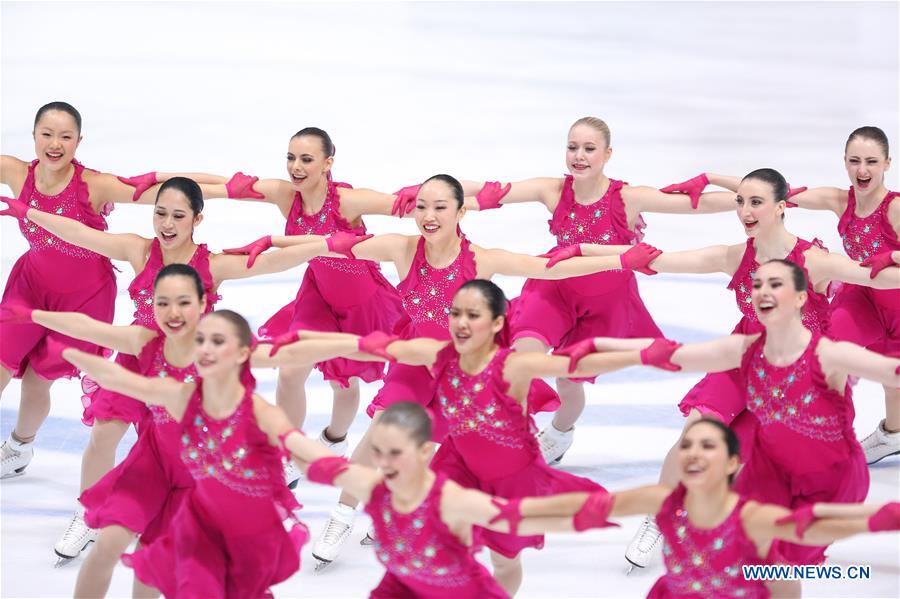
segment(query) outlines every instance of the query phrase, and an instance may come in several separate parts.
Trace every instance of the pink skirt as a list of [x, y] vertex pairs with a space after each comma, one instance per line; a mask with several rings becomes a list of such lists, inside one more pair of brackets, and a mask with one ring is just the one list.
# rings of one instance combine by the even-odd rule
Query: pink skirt
[[[95, 420], [118, 420], [137, 425], [150, 413], [145, 404], [133, 398], [102, 388], [91, 377], [85, 376], [82, 379], [82, 403], [84, 407], [82, 421], [86, 425], [91, 426]], [[132, 355], [119, 353], [114, 361], [129, 371], [141, 374], [137, 357]]]
[[842, 284], [831, 302], [832, 311], [829, 329], [829, 337], [841, 341], [850, 341], [876, 352], [884, 354], [897, 354], [900, 350], [900, 304], [893, 309], [877, 301], [875, 291], [869, 288], [850, 284]]
[[448, 427], [439, 410], [432, 405], [435, 397], [438, 382], [433, 378], [429, 369], [423, 366], [412, 366], [393, 362], [389, 367], [382, 386], [366, 409], [366, 413], [371, 417], [375, 416], [376, 412], [383, 411], [395, 403], [402, 401], [409, 401], [417, 403], [428, 409], [432, 420], [432, 440], [437, 443], [442, 443], [448, 431]]
[[387, 571], [376, 588], [369, 595], [370, 599], [509, 599], [509, 595], [505, 592], [496, 580], [485, 571], [483, 577], [463, 587], [454, 587], [440, 588], [422, 585], [410, 587], [401, 578]]

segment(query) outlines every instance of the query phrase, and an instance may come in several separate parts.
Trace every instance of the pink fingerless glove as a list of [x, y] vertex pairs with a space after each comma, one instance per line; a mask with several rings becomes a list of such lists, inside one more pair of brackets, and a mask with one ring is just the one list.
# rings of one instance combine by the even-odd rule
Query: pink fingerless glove
[[235, 255], [249, 255], [246, 266], [248, 269], [252, 267], [256, 259], [259, 255], [272, 247], [272, 236], [268, 235], [250, 243], [250, 244], [236, 248], [230, 248], [222, 250], [224, 254]]
[[870, 531], [875, 532], [900, 530], [900, 502], [889, 502], [884, 505], [874, 514], [868, 519], [868, 527]]
[[480, 211], [499, 208], [501, 207], [500, 201], [508, 194], [511, 188], [511, 182], [502, 187], [500, 182], [486, 182], [480, 191], [476, 194], [476, 198]]
[[21, 302], [15, 301], [8, 301], [0, 304], [0, 322], [11, 324], [25, 324], [33, 322], [32, 315], [33, 309]]
[[305, 436], [303, 432], [296, 428], [292, 428], [278, 435], [279, 446], [285, 453], [290, 454], [290, 452], [285, 445], [286, 439], [289, 435], [295, 432]]
[[157, 176], [157, 172], [154, 171], [132, 177], [116, 177], [121, 182], [135, 188], [132, 199], [133, 202], [138, 201], [144, 192], [158, 183]]
[[663, 252], [654, 247], [644, 243], [639, 243], [620, 255], [620, 261], [623, 269], [634, 271], [649, 275], [654, 275], [658, 273], [650, 268], [649, 264], [659, 257]]
[[808, 504], [795, 510], [790, 514], [779, 519], [775, 523], [779, 525], [793, 523], [795, 523], [796, 534], [798, 538], [802, 539], [806, 531], [809, 527], [817, 518], [813, 512], [813, 504]]
[[387, 352], [387, 346], [400, 338], [394, 335], [389, 335], [380, 331], [375, 331], [365, 336], [360, 338], [358, 342], [358, 350], [363, 353], [379, 356], [391, 362], [395, 362], [397, 360]]
[[787, 207], [798, 207], [797, 203], [790, 201], [790, 198], [795, 195], [799, 194], [807, 190], [807, 187], [803, 187], [793, 188], [788, 184], [788, 191], [786, 197], [786, 203]]
[[888, 267], [895, 266], [895, 263], [893, 259], [893, 251], [886, 251], [869, 257], [860, 263], [861, 266], [866, 267], [871, 267], [870, 279], [874, 279], [878, 274], [881, 271]]
[[551, 268], [556, 264], [567, 259], [583, 255], [580, 244], [576, 244], [560, 248], [555, 248], [546, 253], [539, 256], [549, 258], [546, 268]]
[[583, 505], [573, 517], [573, 526], [575, 530], [579, 532], [593, 528], [618, 527], [619, 525], [608, 521], [608, 518], [613, 508], [615, 501], [615, 496], [610, 494], [604, 490], [592, 492]]
[[335, 479], [349, 468], [350, 464], [346, 458], [334, 456], [318, 458], [310, 464], [307, 473], [307, 479], [320, 484], [333, 485]]
[[557, 349], [553, 351], [553, 355], [563, 355], [569, 357], [569, 363], [568, 372], [572, 373], [576, 370], [578, 362], [586, 356], [597, 352], [594, 338], [588, 338], [562, 348]]
[[491, 503], [501, 511], [488, 521], [490, 525], [500, 521], [507, 520], [509, 527], [509, 534], [518, 535], [518, 526], [522, 519], [520, 508], [521, 498], [508, 499], [502, 500], [492, 496]]
[[340, 231], [333, 234], [326, 239], [326, 246], [330, 252], [341, 254], [351, 259], [355, 259], [352, 248], [357, 244], [373, 237], [373, 234], [361, 235], [357, 235]]
[[699, 204], [700, 197], [709, 182], [707, 175], [703, 173], [686, 181], [666, 186], [659, 190], [664, 193], [677, 193], [689, 195], [692, 209], [697, 209]]
[[299, 341], [300, 337], [300, 330], [293, 330], [278, 336], [272, 340], [272, 348], [270, 349], [269, 356], [274, 357], [282, 347]]
[[4, 202], [8, 207], [0, 212], [0, 215], [8, 215], [20, 219], [25, 218], [30, 207], [26, 203], [14, 198], [4, 197], [0, 197], [0, 201]]
[[412, 211], [415, 207], [417, 195], [421, 185], [405, 186], [393, 194], [397, 196], [394, 202], [391, 213], [401, 218]]
[[253, 189], [253, 185], [259, 180], [258, 177], [247, 175], [241, 172], [237, 172], [232, 177], [225, 185], [228, 198], [238, 198], [265, 199], [264, 195], [257, 192]]
[[663, 338], [655, 338], [651, 345], [641, 351], [640, 354], [641, 363], [669, 371], [680, 371], [682, 367], [672, 363], [669, 361], [674, 353], [682, 344]]

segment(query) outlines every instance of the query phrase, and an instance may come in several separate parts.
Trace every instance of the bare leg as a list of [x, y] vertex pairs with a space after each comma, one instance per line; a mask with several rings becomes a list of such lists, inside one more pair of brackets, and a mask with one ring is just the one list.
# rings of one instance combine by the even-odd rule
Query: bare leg
[[32, 440], [50, 412], [50, 388], [54, 381], [47, 380], [40, 377], [30, 367], [25, 370], [22, 380], [20, 405], [16, 425], [14, 429], [14, 434], [17, 439], [25, 441]]
[[665, 458], [661, 469], [659, 481], [663, 484], [669, 485], [674, 488], [678, 483], [680, 479], [680, 472], [677, 457], [679, 447], [684, 433], [691, 424], [701, 418], [702, 414], [697, 409], [691, 409], [683, 428], [682, 434], [676, 442], [670, 449]]
[[552, 423], [554, 428], [561, 432], [565, 432], [571, 430], [582, 413], [585, 407], [585, 393], [583, 383], [575, 382], [565, 378], [557, 378], [557, 388], [560, 398], [560, 407], [554, 415]]
[[522, 564], [520, 555], [515, 558], [510, 559], [491, 550], [490, 554], [494, 572], [494, 577], [509, 595], [513, 597], [520, 587], [522, 582], [523, 574]]
[[129, 423], [119, 420], [96, 420], [92, 426], [90, 439], [82, 457], [81, 472], [81, 484], [80, 488], [82, 492], [92, 486], [114, 467], [116, 448], [128, 429]]
[[301, 429], [305, 420], [307, 408], [305, 388], [305, 383], [312, 369], [311, 367], [283, 368], [279, 369], [276, 393], [276, 404], [284, 410], [291, 423]]
[[330, 422], [325, 431], [327, 437], [332, 440], [340, 440], [345, 438], [358, 410], [360, 399], [359, 381], [358, 377], [351, 377], [349, 388], [342, 388], [336, 383], [331, 384], [334, 393], [333, 402], [333, 408]]
[[121, 555], [134, 538], [134, 533], [125, 527], [114, 525], [103, 528], [79, 571], [74, 592], [74, 598], [91, 598], [104, 597], [108, 591], [114, 568]]
[[885, 396], [885, 412], [886, 416], [884, 426], [887, 432], [896, 432], [900, 431], [900, 389], [884, 386]]
[[[159, 590], [144, 584], [135, 575], [133, 582], [133, 593], [132, 595], [133, 599], [158, 599], [161, 594]], [[135, 551], [139, 550], [141, 546], [139, 541], [135, 550]]]
[[[353, 463], [368, 466], [374, 466], [371, 456], [371, 424], [352, 453], [350, 460]], [[355, 508], [359, 505], [359, 500], [343, 490], [339, 499], [339, 503]], [[380, 414], [380, 411], [375, 413], [373, 420], [374, 423]]]
[[12, 379], [12, 372], [4, 367], [0, 366], [0, 394], [3, 391]]

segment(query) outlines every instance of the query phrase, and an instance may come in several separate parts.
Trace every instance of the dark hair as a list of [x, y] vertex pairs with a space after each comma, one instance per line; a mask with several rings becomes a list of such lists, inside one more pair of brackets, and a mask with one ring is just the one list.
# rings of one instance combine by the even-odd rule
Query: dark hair
[[782, 259], [771, 259], [763, 264], [779, 263], [789, 268], [791, 272], [791, 277], [796, 291], [807, 291], [808, 283], [807, 275], [803, 268], [790, 260]]
[[447, 185], [451, 190], [460, 210], [464, 206], [464, 194], [462, 186], [460, 182], [452, 176], [445, 174], [437, 174], [425, 180], [422, 184], [422, 186], [434, 180], [440, 181]]
[[746, 175], [742, 180], [753, 179], [765, 182], [772, 186], [776, 202], [786, 201], [789, 187], [784, 177], [776, 170], [769, 168], [761, 168], [753, 171]]
[[482, 294], [486, 301], [494, 319], [500, 316], [506, 316], [508, 302], [502, 289], [494, 283], [488, 280], [482, 279], [472, 279], [465, 283], [457, 290], [457, 294], [464, 290], [472, 288], [477, 290]]
[[845, 155], [850, 142], [857, 137], [874, 141], [882, 148], [885, 158], [889, 158], [889, 144], [887, 136], [882, 129], [874, 126], [864, 126], [856, 129], [849, 136], [845, 145]]
[[181, 192], [187, 197], [191, 209], [195, 216], [203, 211], [204, 203], [201, 187], [192, 179], [185, 177], [176, 176], [169, 179], [163, 183], [158, 191], [155, 202], [158, 202], [160, 195], [165, 191], [169, 189], [174, 189]]
[[391, 425], [406, 430], [418, 446], [426, 442], [431, 440], [432, 430], [432, 421], [424, 407], [417, 403], [406, 401], [402, 401], [393, 404], [378, 416], [377, 425]]
[[204, 297], [205, 292], [201, 278], [197, 271], [192, 267], [186, 264], [175, 263], [164, 266], [157, 274], [155, 278], [153, 287], [155, 291], [160, 281], [166, 278], [176, 276], [183, 276], [192, 279], [198, 296], [198, 301]]
[[[725, 442], [729, 458], [736, 456], [740, 459], [741, 454], [740, 449], [740, 442], [735, 432], [728, 426], [718, 419], [706, 416], [704, 416], [689, 425], [685, 431], [685, 434], [695, 426], [701, 423], [708, 423], [721, 431]], [[733, 481], [735, 473], [731, 473], [728, 478], [729, 486]]]
[[72, 116], [76, 123], [77, 129], [80, 135], [82, 127], [82, 118], [79, 112], [70, 104], [60, 101], [55, 101], [44, 105], [37, 111], [34, 122], [34, 127], [36, 127], [43, 114], [53, 110], [65, 112]]
[[326, 158], [334, 156], [335, 151], [335, 147], [330, 137], [326, 131], [316, 127], [306, 127], [293, 135], [291, 139], [303, 136], [313, 136], [319, 138]]
[[205, 317], [214, 316], [220, 317], [231, 323], [237, 331], [239, 342], [241, 347], [250, 347], [253, 343], [253, 337], [251, 329], [246, 319], [236, 312], [226, 309], [211, 312]]

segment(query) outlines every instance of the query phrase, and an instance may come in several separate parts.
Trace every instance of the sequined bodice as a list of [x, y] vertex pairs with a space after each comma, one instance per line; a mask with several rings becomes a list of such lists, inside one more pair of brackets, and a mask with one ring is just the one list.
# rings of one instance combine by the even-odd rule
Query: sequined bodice
[[685, 488], [680, 485], [666, 500], [655, 519], [663, 535], [663, 557], [667, 572], [663, 578], [671, 596], [738, 597], [768, 597], [763, 583], [744, 580], [742, 566], [761, 563], [755, 546], [743, 530], [740, 519], [741, 510], [747, 501], [741, 497], [731, 514], [719, 525], [710, 529], [699, 529], [690, 524], [684, 504]]
[[[152, 350], [152, 357], [149, 363], [149, 368], [143, 373], [147, 376], [155, 376], [159, 378], [172, 378], [183, 383], [194, 383], [197, 377], [196, 366], [192, 363], [185, 367], [172, 366], [166, 361], [164, 353], [164, 337], [161, 335], [149, 343], [155, 344]], [[177, 425], [177, 423], [163, 406], [149, 405], [149, 409], [154, 422], [158, 427], [164, 425], [168, 426]]]
[[859, 217], [855, 215], [856, 204], [854, 191], [851, 187], [847, 210], [839, 228], [845, 250], [852, 259], [861, 262], [871, 256], [887, 251], [900, 250], [900, 244], [896, 243], [892, 235], [886, 234], [885, 229], [887, 220], [884, 213], [897, 193], [889, 192], [877, 209], [865, 217]]
[[560, 198], [552, 218], [548, 221], [551, 233], [556, 236], [558, 248], [581, 243], [624, 245], [633, 244], [639, 235], [627, 230], [627, 226], [624, 222], [624, 208], [622, 203], [621, 192], [624, 182], [610, 179], [608, 190], [601, 198], [589, 205], [582, 205], [575, 201], [572, 176], [566, 176]]
[[213, 419], [206, 414], [202, 407], [202, 383], [198, 383], [182, 421], [181, 457], [198, 485], [206, 480], [214, 479], [229, 489], [250, 497], [266, 497], [273, 493], [274, 485], [283, 482], [275, 475], [280, 472], [280, 460], [274, 448], [255, 439], [250, 428], [256, 426], [253, 414], [252, 389], [248, 387], [245, 396], [233, 414], [222, 420]]
[[467, 547], [454, 538], [440, 519], [440, 500], [445, 478], [438, 475], [428, 495], [419, 507], [409, 514], [398, 513], [391, 504], [391, 494], [383, 483], [374, 489], [366, 510], [372, 517], [375, 534], [374, 550], [377, 557], [387, 570], [399, 577], [438, 587], [464, 587], [472, 578], [471, 570], [477, 566]]

